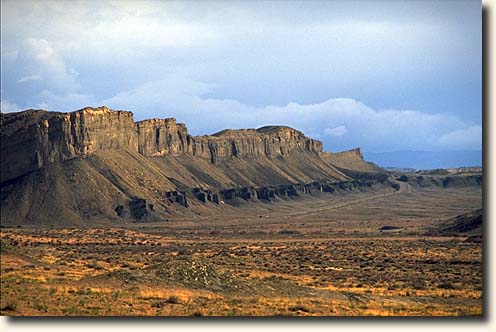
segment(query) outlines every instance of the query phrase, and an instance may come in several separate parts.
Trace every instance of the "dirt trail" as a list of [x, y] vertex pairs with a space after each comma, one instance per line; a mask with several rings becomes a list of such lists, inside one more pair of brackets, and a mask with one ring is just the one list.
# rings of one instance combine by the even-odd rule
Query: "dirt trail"
[[398, 194], [405, 193], [412, 193], [412, 188], [409, 184], [400, 181], [392, 180], [392, 182], [399, 185], [399, 189], [393, 192], [375, 195], [356, 199], [345, 202], [334, 204], [328, 205], [324, 207], [310, 211], [298, 212], [294, 213], [284, 216], [284, 218], [292, 218], [305, 216], [306, 217], [326, 211], [333, 209], [335, 209], [357, 204], [366, 201]]
[[[236, 214], [232, 214], [225, 218], [225, 216], [215, 216], [215, 218], [219, 220], [221, 219], [225, 222], [227, 222], [231, 225], [241, 223], [245, 224], [249, 223], [251, 226], [262, 225], [268, 226], [268, 225], [285, 223], [287, 219], [306, 218], [323, 212], [361, 203], [366, 201], [404, 193], [413, 193], [412, 187], [407, 183], [394, 180], [390, 180], [394, 183], [398, 184], [399, 188], [396, 191], [352, 199], [342, 202], [337, 202], [333, 203], [328, 201], [319, 201], [318, 203], [303, 207], [299, 206], [296, 213], [293, 208], [278, 209], [277, 211], [268, 211], [257, 213], [257, 217], [261, 213], [271, 217], [271, 219], [276, 217], [280, 220], [274, 223], [265, 218], [261, 219], [253, 217], [252, 215]], [[209, 221], [212, 217], [207, 217], [199, 218], [194, 221], [189, 218], [179, 219], [181, 218], [174, 219], [175, 222], [180, 224], [183, 228], [187, 223], [194, 229], [200, 225], [201, 221]], [[156, 227], [161, 225], [158, 222], [153, 224], [141, 224], [141, 226]], [[134, 227], [137, 225], [130, 225], [128, 227]], [[166, 226], [171, 226], [168, 222]]]

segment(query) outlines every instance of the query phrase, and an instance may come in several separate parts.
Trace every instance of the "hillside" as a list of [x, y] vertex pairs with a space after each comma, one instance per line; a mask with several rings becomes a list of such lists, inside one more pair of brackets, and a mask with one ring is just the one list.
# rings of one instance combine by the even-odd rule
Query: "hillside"
[[333, 165], [341, 169], [349, 170], [368, 173], [381, 173], [385, 171], [373, 163], [365, 161], [361, 152], [360, 148], [350, 150], [336, 153], [326, 152], [322, 153], [322, 158]]
[[[195, 216], [231, 208], [228, 204], [221, 206], [223, 200], [236, 195], [248, 198], [268, 199], [277, 195], [289, 196], [309, 192], [311, 188], [320, 191], [331, 190], [330, 184], [354, 181], [363, 172], [380, 172], [381, 169], [364, 161], [359, 150], [334, 154], [323, 152], [321, 142], [307, 137], [298, 130], [282, 126], [268, 126], [257, 129], [225, 130], [209, 136], [193, 136], [188, 133], [187, 127], [173, 119], [154, 119], [135, 122], [131, 112], [110, 110], [106, 106], [65, 113], [32, 110], [16, 113], [1, 114], [1, 193], [2, 225], [28, 224], [65, 225], [131, 220], [138, 221], [162, 220], [172, 215]], [[370, 182], [360, 182], [340, 187], [353, 188], [371, 186]]]
[[479, 209], [470, 212], [459, 215], [455, 217], [449, 218], [434, 226], [429, 228], [426, 234], [431, 235], [438, 235], [449, 236], [458, 235], [471, 236], [475, 238], [482, 237], [483, 231], [483, 210]]

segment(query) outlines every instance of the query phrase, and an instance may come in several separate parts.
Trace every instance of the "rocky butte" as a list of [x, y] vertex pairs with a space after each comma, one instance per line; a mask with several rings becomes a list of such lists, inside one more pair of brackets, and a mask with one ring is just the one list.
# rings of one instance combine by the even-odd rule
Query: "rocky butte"
[[174, 214], [196, 215], [208, 210], [216, 209], [226, 201], [236, 198], [270, 200], [274, 198], [309, 194], [312, 190], [322, 192], [332, 184], [348, 182], [339, 188], [350, 190], [372, 184], [358, 181], [355, 172], [374, 174], [384, 172], [380, 168], [363, 160], [359, 149], [336, 154], [323, 151], [321, 142], [305, 136], [302, 132], [286, 126], [268, 126], [256, 129], [224, 130], [209, 136], [194, 136], [189, 134], [186, 126], [173, 119], [153, 119], [135, 122], [131, 112], [112, 110], [104, 106], [96, 108], [89, 107], [73, 112], [66, 113], [37, 110], [1, 114], [1, 145], [2, 221], [9, 224], [32, 223], [76, 224], [90, 220], [161, 220]]
[[98, 108], [85, 108], [74, 112], [66, 113], [49, 112], [42, 110], [29, 110], [18, 113], [1, 114], [1, 134], [2, 140], [1, 159], [4, 164], [1, 175], [2, 182], [6, 181], [43, 167], [43, 165], [93, 153], [98, 150], [111, 149], [124, 149], [135, 152], [147, 157], [168, 155], [175, 156], [187, 155], [208, 160], [215, 164], [219, 160], [225, 160], [234, 157], [255, 158], [261, 156], [271, 157], [286, 156], [299, 151], [306, 151], [318, 155], [323, 151], [321, 142], [304, 136], [301, 132], [291, 128], [282, 126], [268, 126], [257, 129], [225, 130], [210, 136], [190, 136], [185, 125], [177, 122], [174, 118], [162, 119], [153, 119], [134, 122], [132, 113], [125, 111], [115, 111], [103, 106]]

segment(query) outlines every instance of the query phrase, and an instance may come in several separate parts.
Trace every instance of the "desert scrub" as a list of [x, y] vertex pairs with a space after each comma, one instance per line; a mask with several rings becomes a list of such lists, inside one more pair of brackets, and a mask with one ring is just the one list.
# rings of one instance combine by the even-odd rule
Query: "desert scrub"
[[14, 297], [9, 297], [5, 299], [5, 301], [2, 300], [0, 308], [0, 311], [16, 311], [17, 309], [18, 304], [17, 299], [13, 298]]
[[156, 308], [162, 308], [167, 304], [177, 304], [181, 303], [181, 301], [179, 297], [175, 295], [171, 295], [164, 299], [155, 300], [151, 303], [151, 307]]

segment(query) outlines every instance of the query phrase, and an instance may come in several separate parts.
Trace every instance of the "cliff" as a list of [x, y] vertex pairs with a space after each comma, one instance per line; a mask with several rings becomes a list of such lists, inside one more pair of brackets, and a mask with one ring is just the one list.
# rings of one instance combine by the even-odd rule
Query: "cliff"
[[172, 155], [180, 155], [188, 153], [191, 141], [191, 137], [188, 133], [185, 124], [177, 124], [175, 118], [169, 118], [167, 119], [155, 119], [140, 121], [135, 124], [136, 133], [138, 144], [138, 152], [145, 156], [161, 156], [169, 154]]
[[44, 164], [57, 162], [83, 155], [90, 154], [100, 149], [123, 148], [133, 150], [137, 150], [137, 138], [134, 127], [133, 113], [123, 111], [114, 111], [104, 107], [98, 108], [86, 108], [70, 113], [49, 112], [42, 110], [28, 110], [23, 112], [2, 114], [0, 119], [1, 157], [2, 162], [1, 175], [1, 183], [41, 168]]
[[258, 129], [224, 130], [210, 136], [189, 136], [185, 124], [177, 124], [174, 118], [163, 120], [159, 119], [147, 120], [136, 123], [139, 154], [140, 153], [146, 156], [181, 155], [189, 155], [205, 159], [215, 163], [219, 160], [235, 157], [254, 158], [261, 156], [273, 157], [290, 155], [293, 151], [306, 151], [319, 154], [322, 150], [321, 142], [305, 137], [300, 131], [287, 127], [265, 127]]
[[194, 217], [209, 215], [220, 209], [225, 212], [231, 206], [229, 202], [222, 204], [221, 200], [232, 196], [244, 199], [247, 194], [259, 190], [253, 196], [260, 200], [287, 199], [318, 193], [330, 194], [335, 182], [343, 190], [367, 188], [350, 182], [361, 174], [336, 168], [327, 158], [337, 163], [346, 161], [348, 167], [360, 166], [364, 162], [357, 153], [331, 154], [323, 152], [321, 142], [307, 137], [299, 131], [285, 126], [269, 126], [256, 129], [224, 130], [209, 136], [194, 136], [189, 134], [185, 125], [172, 118], [147, 120], [135, 122], [131, 112], [110, 110], [104, 106], [65, 113], [32, 110], [16, 113], [0, 114], [1, 160], [1, 193], [2, 225], [80, 225], [85, 223], [166, 220], [170, 216]]
[[78, 156], [87, 155], [103, 149], [123, 149], [141, 154], [146, 157], [167, 155], [176, 156], [187, 155], [204, 159], [212, 163], [236, 157], [247, 158], [288, 156], [295, 152], [308, 152], [318, 155], [323, 151], [321, 142], [308, 138], [297, 130], [282, 126], [270, 126], [257, 129], [225, 130], [210, 136], [190, 136], [184, 124], [176, 123], [176, 119], [154, 119], [134, 122], [132, 112], [114, 111], [104, 106], [97, 108], [88, 108], [68, 113], [49, 112], [42, 110], [30, 110], [18, 113], [1, 114], [1, 159], [4, 165], [1, 172], [1, 181], [5, 182], [41, 168], [45, 164], [63, 161]]
[[356, 148], [351, 150], [336, 153], [326, 152], [322, 153], [322, 158], [335, 166], [339, 169], [345, 171], [347, 174], [346, 170], [354, 172], [377, 173], [381, 173], [385, 171], [380, 167], [370, 162], [365, 161], [361, 152], [360, 148]]

